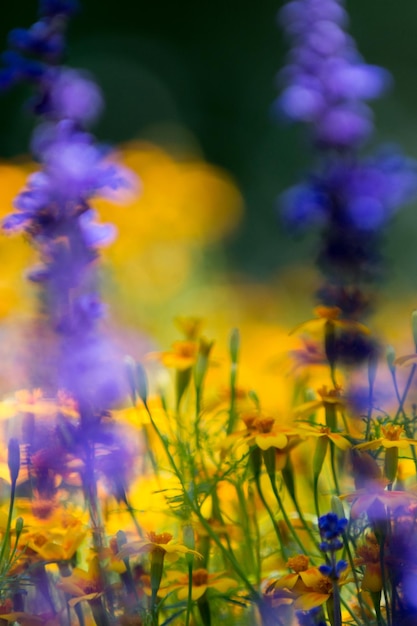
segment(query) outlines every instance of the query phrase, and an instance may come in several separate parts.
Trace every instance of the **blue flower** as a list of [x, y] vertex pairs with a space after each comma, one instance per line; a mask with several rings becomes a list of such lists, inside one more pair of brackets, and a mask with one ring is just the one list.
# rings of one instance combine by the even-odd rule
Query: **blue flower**
[[334, 513], [330, 512], [325, 515], [321, 516], [318, 521], [318, 525], [320, 534], [323, 539], [331, 541], [340, 537], [344, 532], [347, 526], [348, 522], [347, 518], [340, 518]]

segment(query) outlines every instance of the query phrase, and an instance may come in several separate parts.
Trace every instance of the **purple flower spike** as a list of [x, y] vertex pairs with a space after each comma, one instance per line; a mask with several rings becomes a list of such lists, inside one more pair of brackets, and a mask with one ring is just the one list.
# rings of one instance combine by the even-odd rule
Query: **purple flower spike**
[[51, 359], [50, 384], [68, 391], [80, 406], [82, 427], [99, 422], [102, 413], [124, 394], [124, 370], [121, 357], [99, 325], [105, 309], [98, 295], [98, 278], [96, 266], [99, 248], [110, 243], [117, 233], [111, 224], [99, 224], [88, 202], [98, 195], [111, 197], [132, 187], [132, 175], [115, 161], [108, 148], [98, 145], [85, 128], [98, 116], [103, 106], [101, 91], [87, 74], [73, 69], [58, 66], [64, 47], [67, 18], [77, 9], [78, 3], [73, 0], [40, 0], [40, 20], [29, 28], [12, 30], [8, 43], [14, 48], [3, 55], [5, 68], [0, 75], [0, 85], [5, 87], [21, 80], [30, 80], [35, 89], [34, 113], [42, 119], [33, 135], [31, 148], [42, 169], [28, 178], [27, 185], [14, 201], [15, 212], [3, 220], [3, 230], [9, 234], [24, 230], [39, 253], [41, 263], [29, 273], [28, 278], [40, 286], [48, 328], [57, 346]]
[[362, 102], [381, 96], [390, 84], [389, 74], [381, 68], [365, 64], [359, 54], [352, 39], [344, 31], [347, 20], [342, 4], [336, 0], [296, 0], [287, 4], [280, 13], [280, 20], [292, 45], [287, 68], [281, 74], [284, 89], [277, 103], [277, 110], [292, 120], [315, 124], [312, 128], [314, 138], [327, 148], [348, 149], [357, 147], [372, 133], [373, 127], [370, 111]]

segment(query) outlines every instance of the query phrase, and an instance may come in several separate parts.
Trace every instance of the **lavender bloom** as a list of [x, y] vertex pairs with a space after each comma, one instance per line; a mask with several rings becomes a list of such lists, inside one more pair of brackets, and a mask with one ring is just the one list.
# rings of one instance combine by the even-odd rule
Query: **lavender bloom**
[[100, 90], [86, 73], [56, 65], [64, 49], [66, 20], [78, 7], [72, 0], [42, 0], [40, 4], [40, 20], [28, 29], [16, 29], [10, 35], [8, 43], [16, 49], [3, 55], [7, 67], [0, 78], [4, 85], [30, 78], [35, 87], [34, 111], [42, 120], [34, 133], [31, 146], [33, 154], [41, 164], [41, 170], [30, 176], [26, 187], [14, 200], [15, 212], [5, 218], [3, 228], [8, 234], [24, 230], [40, 253], [41, 264], [30, 273], [29, 278], [42, 285], [44, 305], [50, 328], [58, 340], [55, 369], [51, 376], [56, 388], [64, 388], [76, 399], [84, 422], [94, 420], [114, 404], [124, 390], [123, 366], [118, 352], [98, 324], [105, 311], [99, 297], [97, 269], [95, 265], [99, 248], [111, 242], [115, 235], [115, 227], [96, 223], [96, 213], [90, 207], [90, 200], [99, 195], [113, 198], [131, 186], [132, 178], [115, 160], [107, 148], [99, 145], [84, 128], [99, 115], [103, 104]]
[[52, 58], [62, 54], [64, 47], [64, 39], [62, 33], [56, 32], [52, 29], [50, 24], [46, 20], [41, 20], [33, 25], [30, 29], [17, 28], [11, 31], [8, 38], [8, 42], [11, 47], [28, 54], [43, 55]]
[[347, 21], [346, 13], [338, 0], [295, 0], [285, 5], [280, 14], [281, 22], [293, 47], [286, 67], [280, 75], [283, 90], [276, 104], [278, 111], [289, 119], [312, 124], [314, 137], [321, 145], [331, 148], [354, 148], [365, 140], [373, 131], [372, 113], [364, 101], [379, 97], [386, 89], [390, 81], [388, 72], [381, 68], [364, 63], [357, 50], [354, 41], [343, 31]]
[[[417, 196], [417, 163], [403, 156], [398, 150], [388, 149], [366, 159], [359, 154], [359, 149], [373, 132], [373, 121], [368, 101], [382, 95], [391, 82], [388, 73], [381, 68], [366, 64], [360, 56], [352, 39], [346, 32], [348, 19], [342, 0], [292, 0], [280, 11], [280, 20], [292, 46], [287, 65], [280, 74], [282, 91], [276, 105], [280, 114], [291, 120], [309, 125], [316, 155], [316, 165], [306, 180], [283, 193], [281, 199], [284, 221], [293, 230], [302, 230], [315, 226], [321, 229], [321, 245], [316, 261], [325, 279], [316, 296], [322, 304], [340, 307], [343, 318], [359, 321], [370, 310], [369, 284], [379, 279], [382, 274], [381, 251], [381, 232], [401, 206]], [[368, 337], [353, 330], [342, 333], [335, 339], [337, 360], [349, 365], [355, 365], [376, 354], [376, 347]]]
[[[78, 8], [77, 0], [41, 0], [39, 6], [40, 19], [28, 29], [18, 28], [11, 31], [7, 42], [12, 49], [2, 54], [2, 60], [5, 67], [0, 70], [0, 88], [7, 88], [17, 82], [24, 81], [31, 81], [40, 85], [43, 77], [50, 69], [50, 63], [58, 64], [65, 50], [65, 31], [67, 20]], [[41, 101], [45, 93], [45, 89], [38, 94]]]
[[343, 228], [367, 232], [377, 231], [390, 220], [399, 208], [417, 193], [417, 162], [402, 156], [399, 152], [389, 150], [367, 159], [347, 162], [335, 159], [322, 172], [315, 175], [307, 182], [296, 186], [285, 192], [281, 198], [285, 222], [292, 228], [303, 229], [315, 224], [322, 225], [331, 220], [337, 220]]

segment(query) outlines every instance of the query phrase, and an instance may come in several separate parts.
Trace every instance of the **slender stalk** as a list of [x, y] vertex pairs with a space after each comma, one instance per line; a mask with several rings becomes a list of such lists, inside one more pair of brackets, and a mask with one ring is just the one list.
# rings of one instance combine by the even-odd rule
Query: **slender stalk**
[[417, 369], [417, 365], [413, 363], [406, 385], [403, 394], [401, 397], [400, 401], [399, 406], [395, 415], [394, 421], [398, 418], [401, 413], [404, 412], [404, 404], [407, 398], [415, 373]]
[[270, 475], [269, 477], [270, 479], [272, 490], [277, 501], [280, 510], [283, 516], [285, 522], [293, 538], [303, 553], [307, 554], [308, 552], [300, 539], [297, 534], [289, 518], [281, 499], [274, 477]]
[[198, 505], [191, 497], [188, 492], [181, 474], [171, 453], [166, 439], [159, 430], [148, 408], [147, 408], [151, 422], [164, 448], [166, 454], [174, 472], [180, 482], [184, 496], [191, 510], [193, 511], [208, 534], [234, 569], [236, 573], [241, 579], [245, 585], [251, 596], [255, 601], [259, 595], [246, 576], [239, 564], [234, 555], [225, 548], [217, 535], [212, 529], [209, 523], [202, 514]]
[[261, 487], [259, 479], [255, 478], [255, 482], [260, 499], [270, 518], [278, 540], [284, 560], [288, 559], [288, 552], [283, 540], [280, 528], [276, 521], [276, 517], [271, 509], [264, 496], [263, 491]]
[[190, 622], [191, 615], [192, 609], [192, 589], [193, 581], [192, 576], [193, 570], [193, 566], [192, 562], [188, 562], [188, 587], [187, 604], [186, 617], [185, 626], [189, 626]]
[[338, 481], [335, 463], [335, 447], [333, 443], [334, 442], [330, 442], [330, 451], [331, 469], [336, 491], [336, 493], [339, 497], [340, 493], [339, 483]]

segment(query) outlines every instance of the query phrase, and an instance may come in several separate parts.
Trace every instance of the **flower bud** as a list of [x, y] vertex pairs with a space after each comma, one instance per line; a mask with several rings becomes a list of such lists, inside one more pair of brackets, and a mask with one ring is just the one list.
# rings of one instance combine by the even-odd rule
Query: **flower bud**
[[394, 447], [385, 449], [384, 472], [386, 477], [392, 484], [396, 477], [398, 465], [398, 447]]
[[230, 338], [230, 352], [231, 360], [233, 364], [237, 364], [238, 360], [239, 351], [240, 345], [240, 336], [238, 328], [234, 328], [231, 333]]
[[15, 522], [15, 527], [16, 537], [18, 538], [22, 532], [24, 525], [24, 521], [22, 517], [18, 517]]
[[14, 484], [16, 483], [20, 468], [20, 450], [18, 440], [14, 438], [10, 438], [8, 446], [8, 465], [10, 473], [11, 483]]

